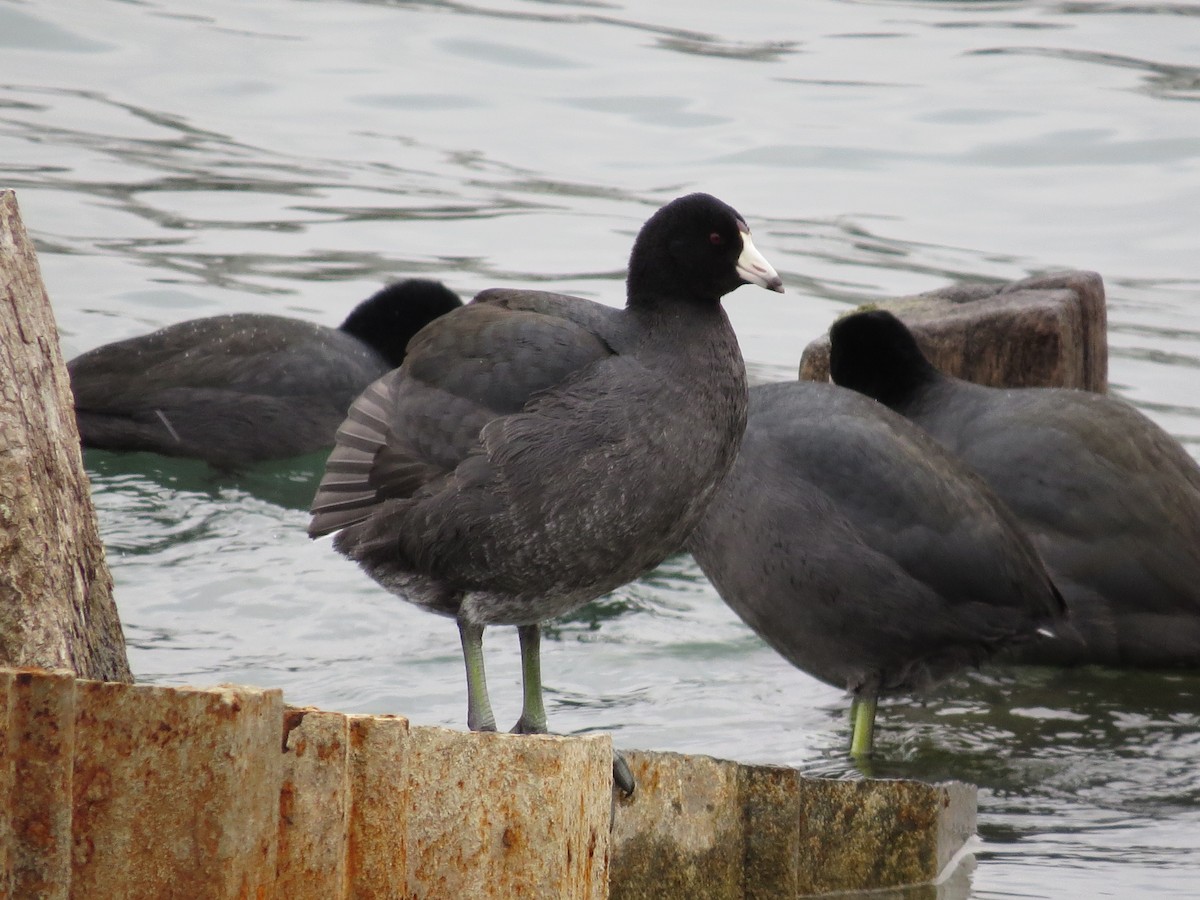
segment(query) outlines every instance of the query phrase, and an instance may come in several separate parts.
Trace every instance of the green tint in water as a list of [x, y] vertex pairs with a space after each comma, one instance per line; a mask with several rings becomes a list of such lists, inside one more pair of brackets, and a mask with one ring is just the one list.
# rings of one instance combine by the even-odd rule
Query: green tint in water
[[[738, 290], [725, 302], [754, 378], [793, 378], [802, 347], [849, 304], [939, 287], [949, 280], [1004, 281], [1059, 267], [1099, 269], [1108, 287], [1113, 386], [1180, 437], [1200, 440], [1200, 264], [1195, 218], [1200, 202], [1195, 73], [1200, 23], [1193, 4], [760, 2], [414, 3], [193, 0], [182, 16], [167, 3], [0, 3], [0, 184], [16, 188], [69, 354], [197, 315], [239, 311], [279, 312], [333, 325], [381, 283], [413, 274], [439, 278], [467, 297], [486, 286], [536, 286], [618, 303], [632, 235], [655, 207], [684, 191], [708, 190], [738, 207], [789, 289], [784, 297]], [[466, 694], [455, 626], [386, 594], [304, 527], [319, 459], [231, 476], [180, 461], [86, 455], [136, 674], [166, 683], [239, 681], [284, 688], [289, 701], [464, 727]], [[880, 707], [873, 766], [882, 773], [980, 782], [982, 857], [969, 888], [978, 898], [1194, 897], [1200, 878], [1195, 676], [1034, 670], [960, 678], [923, 702], [893, 702]], [[845, 696], [794, 671], [743, 628], [684, 556], [548, 629], [541, 653], [550, 728], [570, 732], [611, 729], [620, 745], [712, 754], [851, 778]], [[484, 639], [494, 708], [504, 722], [515, 718], [522, 697], [516, 635], [504, 628]]]

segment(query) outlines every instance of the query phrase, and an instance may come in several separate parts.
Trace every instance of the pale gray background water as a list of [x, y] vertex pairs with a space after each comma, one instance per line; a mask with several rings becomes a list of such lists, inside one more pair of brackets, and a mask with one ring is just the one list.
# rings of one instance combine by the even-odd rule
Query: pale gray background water
[[[14, 186], [37, 246], [67, 355], [189, 317], [239, 310], [273, 311], [333, 324], [380, 283], [415, 273], [440, 278], [465, 295], [491, 285], [533, 285], [618, 303], [631, 236], [655, 207], [686, 190], [706, 189], [737, 206], [787, 283], [786, 296], [745, 287], [726, 301], [754, 378], [792, 378], [800, 351], [846, 304], [938, 287], [952, 280], [1006, 280], [1064, 266], [1101, 271], [1109, 291], [1112, 386], [1200, 453], [1200, 4], [1125, 2], [715, 2], [711, 0], [444, 3], [271, 0], [0, 0], [0, 185]], [[463, 726], [463, 676], [453, 625], [391, 598], [303, 531], [312, 465], [222, 482], [200, 466], [89, 453], [88, 460], [136, 675], [162, 683], [237, 681], [283, 688], [289, 701]], [[881, 713], [881, 772], [979, 782], [982, 844], [971, 890], [975, 898], [1200, 896], [1200, 677], [1027, 670], [964, 677], [924, 703], [898, 702]], [[566, 732], [609, 729], [620, 744], [795, 764], [815, 773], [845, 775], [842, 695], [777, 660], [726, 610], [689, 560], [681, 559], [554, 627], [543, 653], [551, 726]], [[501, 720], [516, 719], [519, 697], [515, 633], [500, 628], [487, 643], [494, 701]]]

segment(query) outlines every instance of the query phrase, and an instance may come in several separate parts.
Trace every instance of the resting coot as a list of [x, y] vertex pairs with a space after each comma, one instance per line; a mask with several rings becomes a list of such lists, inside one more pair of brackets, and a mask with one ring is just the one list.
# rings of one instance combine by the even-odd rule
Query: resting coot
[[1200, 666], [1200, 468], [1177, 441], [1125, 402], [1092, 392], [1046, 388], [1000, 389], [980, 386], [944, 375], [929, 363], [906, 325], [886, 311], [849, 315], [831, 328], [831, 372], [836, 382], [874, 397], [919, 425], [981, 475], [1021, 521], [1066, 599], [1073, 629], [1051, 639], [1038, 640], [1021, 649], [1021, 660], [1055, 664], [1097, 664], [1151, 667]]
[[856, 756], [870, 753], [877, 697], [922, 689], [966, 666], [977, 664], [1008, 643], [1024, 640], [1062, 615], [1062, 602], [1035, 551], [1005, 508], [972, 472], [909, 422], [859, 394], [828, 384], [793, 382], [757, 386], [751, 390], [747, 427], [738, 459], [688, 543], [688, 549], [730, 607], [769, 644], [799, 669], [853, 694], [851, 752]]
[[539, 622], [559, 616], [638, 577], [678, 550], [735, 458], [745, 424], [746, 388], [743, 359], [719, 299], [745, 282], [782, 291], [780, 278], [753, 245], [746, 223], [731, 207], [706, 194], [694, 194], [673, 201], [654, 214], [639, 232], [630, 257], [625, 309], [538, 291], [490, 290], [425, 329], [413, 342], [403, 366], [371, 385], [351, 407], [315, 498], [309, 533], [314, 537], [337, 531], [334, 547], [357, 562], [381, 585], [423, 608], [457, 619], [467, 668], [468, 724], [472, 730], [494, 730], [481, 655], [485, 625], [518, 625], [525, 691], [517, 733], [546, 731], [539, 666]]
[[146, 451], [205, 460], [219, 468], [235, 468], [266, 460], [295, 456], [328, 448], [353, 399], [372, 381], [401, 363], [408, 340], [428, 322], [462, 304], [457, 295], [436, 281], [411, 279], [386, 287], [359, 305], [338, 329], [280, 316], [256, 314], [231, 314], [185, 321], [149, 334], [107, 344], [83, 354], [68, 363], [78, 423], [83, 447], [119, 451]]

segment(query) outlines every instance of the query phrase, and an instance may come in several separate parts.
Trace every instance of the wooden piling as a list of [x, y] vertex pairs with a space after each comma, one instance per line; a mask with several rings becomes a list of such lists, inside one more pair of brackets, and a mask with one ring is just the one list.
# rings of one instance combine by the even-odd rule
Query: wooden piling
[[[955, 285], [917, 296], [880, 301], [858, 309], [885, 308], [907, 324], [932, 363], [947, 374], [989, 386], [1004, 387], [1052, 386], [1084, 389], [1104, 393], [1107, 389], [1106, 309], [1103, 282], [1097, 273], [1073, 271], [1030, 278], [1001, 286]], [[802, 353], [800, 378], [819, 381], [828, 380], [829, 339], [827, 334], [812, 341]]]
[[83, 467], [68, 373], [60, 351], [55, 323], [31, 241], [21, 222], [14, 191], [0, 189], [0, 665], [70, 669], [80, 676], [115, 681], [132, 681], [87, 477]]

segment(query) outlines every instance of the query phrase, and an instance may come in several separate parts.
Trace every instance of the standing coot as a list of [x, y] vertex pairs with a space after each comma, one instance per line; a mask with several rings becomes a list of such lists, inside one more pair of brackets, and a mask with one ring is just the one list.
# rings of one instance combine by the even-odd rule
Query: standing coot
[[353, 399], [371, 382], [402, 362], [407, 341], [429, 321], [461, 305], [458, 296], [438, 282], [413, 278], [384, 288], [358, 306], [338, 329], [280, 316], [256, 314], [231, 314], [185, 321], [149, 334], [108, 344], [82, 354], [68, 364], [75, 401], [77, 423], [84, 447], [121, 451], [150, 451], [167, 455], [202, 459], [220, 468], [235, 468], [266, 460], [291, 457], [328, 448]]
[[968, 468], [902, 417], [853, 392], [827, 384], [791, 381], [751, 389], [747, 427], [738, 459], [688, 543], [688, 549], [730, 607], [770, 645], [801, 670], [853, 694], [851, 751], [856, 757], [870, 752], [876, 701], [881, 694], [918, 691], [966, 666], [977, 664], [1005, 644], [1026, 639], [1062, 615], [1062, 601], [1036, 553], [1009, 512]]
[[413, 342], [403, 366], [371, 385], [350, 409], [315, 499], [309, 533], [314, 537], [338, 531], [333, 544], [385, 587], [421, 607], [457, 619], [467, 668], [468, 724], [472, 730], [494, 730], [481, 655], [485, 625], [518, 625], [525, 687], [522, 713], [513, 731], [532, 734], [546, 731], [539, 666], [539, 622], [559, 616], [642, 575], [680, 547], [735, 458], [745, 424], [746, 386], [742, 356], [719, 299], [745, 282], [782, 291], [780, 278], [754, 247], [746, 224], [734, 209], [706, 194], [691, 194], [662, 207], [641, 229], [630, 256], [625, 309], [540, 291], [487, 291], [424, 330]]
[[1128, 404], [1107, 396], [1079, 390], [1042, 388], [1000, 389], [971, 384], [942, 374], [931, 365], [904, 324], [887, 311], [849, 315], [831, 328], [831, 373], [836, 382], [874, 397], [919, 425], [978, 472], [1016, 515], [1042, 556], [1066, 600], [1075, 633], [1036, 641], [1021, 650], [1021, 660], [1058, 664], [1092, 663], [1152, 667], [1200, 665], [1200, 468], [1179, 443]]

